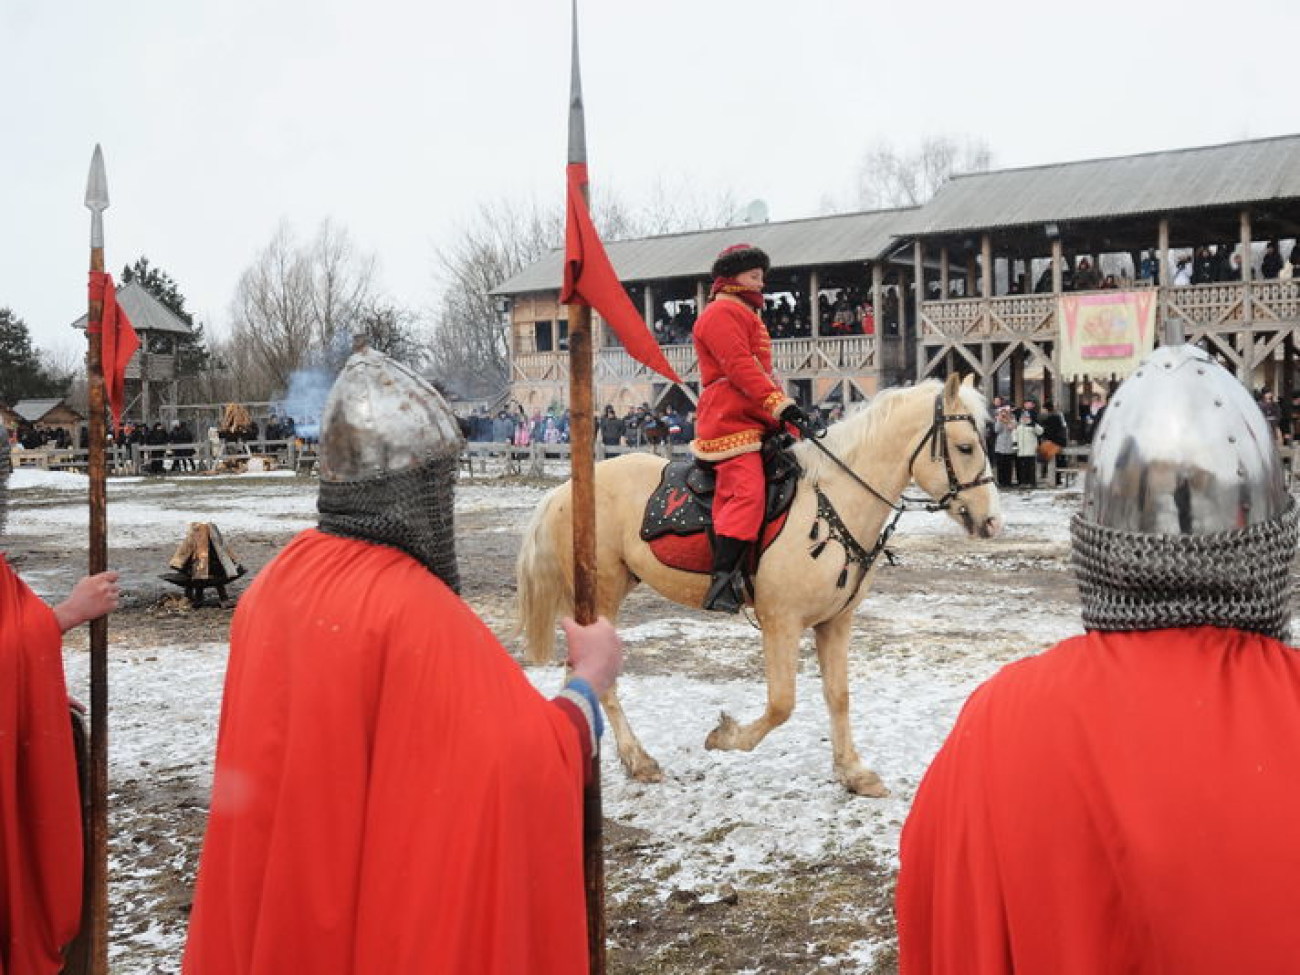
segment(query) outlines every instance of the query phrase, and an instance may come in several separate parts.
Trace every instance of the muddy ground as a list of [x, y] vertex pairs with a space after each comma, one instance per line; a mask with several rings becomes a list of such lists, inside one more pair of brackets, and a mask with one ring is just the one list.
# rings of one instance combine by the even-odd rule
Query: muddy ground
[[[790, 869], [749, 874], [706, 894], [689, 885], [662, 896], [665, 878], [655, 871], [665, 852], [663, 842], [645, 831], [611, 819], [606, 822], [611, 972], [625, 973], [844, 972], [895, 973], [892, 903], [896, 864], [867, 848], [848, 849], [819, 862], [793, 864]], [[132, 944], [130, 959], [115, 951], [118, 971], [176, 971], [175, 957], [141, 967], [140, 952], [156, 937], [162, 951], [174, 954], [176, 934], [186, 918], [206, 813], [207, 789], [191, 776], [166, 771], [112, 782], [111, 871], [114, 878], [112, 941]], [[1014, 578], [1023, 598], [1074, 613], [1074, 590], [1061, 541], [1023, 537], [1016, 545], [985, 548], [972, 558], [953, 551], [954, 535], [908, 536], [904, 530], [894, 540], [900, 563], [881, 570], [869, 601], [889, 601], [910, 593], [949, 591], [977, 595], [987, 586]], [[157, 579], [174, 547], [168, 544], [114, 551], [114, 564], [132, 580], [127, 605], [112, 618], [112, 642], [146, 655], [179, 645], [225, 642], [232, 608], [190, 608], [173, 587]], [[463, 595], [500, 634], [506, 632], [511, 616], [514, 587], [511, 571], [519, 539], [517, 517], [486, 509], [458, 516]], [[674, 650], [629, 655], [628, 674], [689, 673], [708, 681], [761, 680], [761, 659], [756, 638], [751, 652], [726, 657], [685, 655]], [[21, 573], [68, 574], [69, 553], [55, 540], [28, 539], [15, 556]], [[293, 534], [268, 530], [240, 535], [237, 555], [254, 574]], [[665, 613], [666, 602], [648, 590], [638, 590], [626, 605], [621, 625], [650, 621]], [[860, 613], [854, 643], [872, 645], [872, 615]], [[953, 638], [978, 641], [985, 621], [977, 616]], [[85, 632], [69, 634], [69, 648], [84, 651]], [[876, 944], [866, 957], [853, 950], [865, 940]]]

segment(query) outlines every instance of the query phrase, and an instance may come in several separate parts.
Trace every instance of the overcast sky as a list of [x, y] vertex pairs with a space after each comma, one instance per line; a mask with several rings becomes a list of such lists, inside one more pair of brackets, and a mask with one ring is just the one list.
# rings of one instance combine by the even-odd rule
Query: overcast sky
[[[223, 332], [238, 277], [286, 219], [306, 238], [329, 216], [378, 257], [383, 286], [400, 303], [423, 310], [436, 300], [435, 248], [452, 240], [480, 202], [508, 199], [558, 203], [562, 199], [569, 64], [569, 0], [114, 0], [0, 0], [0, 302], [26, 320], [41, 348], [80, 348], [68, 324], [84, 312], [89, 219], [81, 201], [93, 146], [104, 146], [112, 205], [106, 214], [107, 264], [115, 274], [143, 253], [173, 276], [208, 331]], [[1293, 0], [1055, 4], [1043, 1], [877, 3], [862, 0], [582, 0], [582, 64], [592, 182], [634, 203], [649, 197], [656, 182], [765, 201], [773, 220], [815, 216], [829, 199], [848, 200], [863, 151], [883, 138], [904, 149], [931, 133], [961, 134], [986, 139], [998, 168], [1173, 148], [1300, 132], [1295, 64], [1300, 8]]]

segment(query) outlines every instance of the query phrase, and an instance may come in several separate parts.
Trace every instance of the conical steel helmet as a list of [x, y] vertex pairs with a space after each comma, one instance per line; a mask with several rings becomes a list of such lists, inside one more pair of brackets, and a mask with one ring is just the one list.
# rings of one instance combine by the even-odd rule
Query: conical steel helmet
[[1094, 439], [1083, 495], [1082, 519], [1123, 532], [1171, 535], [1206, 534], [1244, 528], [1273, 520], [1289, 509], [1290, 501], [1274, 437], [1257, 403], [1242, 383], [1201, 349], [1187, 344], [1157, 347], [1113, 395]]
[[356, 351], [349, 357], [329, 393], [323, 413], [320, 440], [320, 474], [322, 481], [361, 481], [418, 468], [433, 460], [458, 456], [463, 442], [459, 426], [446, 401], [430, 383], [402, 364], [371, 348], [359, 339]]

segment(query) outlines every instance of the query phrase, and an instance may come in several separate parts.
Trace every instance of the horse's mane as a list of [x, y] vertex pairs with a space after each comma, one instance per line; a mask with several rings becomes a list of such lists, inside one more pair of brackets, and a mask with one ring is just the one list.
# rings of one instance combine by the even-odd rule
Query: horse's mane
[[[929, 400], [942, 392], [943, 383], [936, 379], [927, 379], [913, 386], [892, 388], [883, 391], [867, 404], [856, 407], [841, 420], [831, 425], [820, 444], [850, 467], [854, 465], [859, 452], [875, 442], [882, 434], [903, 397], [922, 392]], [[805, 479], [817, 484], [826, 472], [837, 468], [826, 454], [805, 441], [794, 448]], [[982, 394], [971, 386], [962, 385], [958, 394], [964, 407], [974, 416], [977, 428], [983, 430], [989, 415], [987, 405]]]

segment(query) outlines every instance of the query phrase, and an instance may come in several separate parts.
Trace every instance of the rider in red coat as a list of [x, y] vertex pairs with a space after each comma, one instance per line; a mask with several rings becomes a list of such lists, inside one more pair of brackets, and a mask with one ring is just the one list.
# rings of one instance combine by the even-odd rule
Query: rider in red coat
[[764, 474], [760, 452], [764, 438], [780, 430], [784, 421], [807, 435], [814, 428], [811, 420], [784, 392], [773, 370], [771, 340], [759, 313], [764, 305], [763, 284], [771, 260], [761, 249], [741, 243], [724, 249], [713, 265], [712, 301], [695, 324], [694, 339], [703, 390], [698, 403], [697, 436], [690, 446], [698, 459], [716, 464], [716, 485], [713, 506], [714, 540], [712, 582], [703, 607], [736, 614], [745, 601], [744, 560], [761, 529], [764, 501]]

